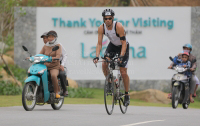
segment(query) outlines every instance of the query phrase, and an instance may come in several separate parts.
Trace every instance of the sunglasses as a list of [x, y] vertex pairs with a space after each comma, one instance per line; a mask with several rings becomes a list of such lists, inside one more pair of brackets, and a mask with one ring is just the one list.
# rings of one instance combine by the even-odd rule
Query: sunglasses
[[104, 18], [104, 20], [112, 20], [112, 18]]

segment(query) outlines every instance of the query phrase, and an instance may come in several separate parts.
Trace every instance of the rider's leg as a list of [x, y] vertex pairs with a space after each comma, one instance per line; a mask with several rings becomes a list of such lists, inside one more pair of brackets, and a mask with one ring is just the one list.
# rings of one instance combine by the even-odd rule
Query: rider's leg
[[104, 62], [102, 62], [102, 71], [103, 71], [105, 78], [107, 76], [109, 71], [108, 68], [108, 63]]
[[129, 77], [127, 73], [127, 68], [121, 67], [120, 68], [120, 72], [123, 79], [125, 90], [125, 95], [124, 99], [125, 97], [124, 102], [124, 106], [128, 106], [130, 103], [130, 97], [128, 93], [129, 89]]
[[198, 89], [198, 85], [197, 83], [194, 91], [194, 97], [196, 97], [196, 90]]
[[192, 95], [194, 94], [195, 85], [196, 85], [195, 75], [192, 74], [191, 80], [190, 83], [190, 102], [194, 102], [193, 97], [192, 99]]
[[123, 79], [125, 90], [127, 93], [129, 90], [129, 77], [127, 73], [127, 68], [121, 67], [120, 68], [120, 72]]
[[[115, 49], [116, 47], [110, 42], [108, 45], [106, 50], [104, 54], [104, 57], [108, 57], [106, 58], [110, 59], [114, 57], [116, 53]], [[102, 62], [102, 69], [105, 77], [109, 74], [108, 63], [104, 62]], [[103, 61], [105, 61], [104, 59]]]
[[58, 87], [58, 81], [57, 77], [59, 73], [59, 70], [55, 69], [51, 69], [53, 70], [50, 70], [52, 82], [54, 87], [54, 91], [56, 94], [56, 98], [60, 98], [60, 95], [58, 93], [59, 88]]
[[199, 83], [200, 84], [199, 80], [195, 74], [196, 85], [193, 96], [196, 97], [196, 91], [198, 88]]
[[59, 75], [61, 83], [62, 89], [63, 87], [63, 95], [66, 96], [68, 95], [67, 87], [65, 86], [68, 86], [67, 83], [65, 72], [66, 71], [60, 71]]

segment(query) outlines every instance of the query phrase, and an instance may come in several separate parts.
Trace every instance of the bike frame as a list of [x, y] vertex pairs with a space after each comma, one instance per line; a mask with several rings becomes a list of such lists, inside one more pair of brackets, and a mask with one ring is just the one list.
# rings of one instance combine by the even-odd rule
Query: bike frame
[[[120, 92], [119, 94], [120, 90], [120, 78], [121, 74], [120, 71], [120, 67], [118, 66], [118, 62], [117, 61], [113, 61], [119, 58], [114, 58], [112, 62], [112, 60], [110, 61], [106, 60], [108, 61], [99, 61], [101, 62], [105, 62], [109, 63], [108, 67], [109, 71], [109, 75], [110, 73], [113, 77], [114, 78], [113, 74], [113, 70], [117, 70], [117, 78], [116, 78], [118, 83], [118, 87], [116, 87], [116, 85], [114, 85], [116, 88], [117, 93], [116, 91], [117, 98], [116, 96], [117, 99], [115, 100], [118, 100], [122, 97], [124, 96], [120, 96]], [[101, 58], [104, 59], [106, 58]], [[110, 66], [113, 65], [115, 66]], [[110, 64], [111, 63], [113, 64]]]

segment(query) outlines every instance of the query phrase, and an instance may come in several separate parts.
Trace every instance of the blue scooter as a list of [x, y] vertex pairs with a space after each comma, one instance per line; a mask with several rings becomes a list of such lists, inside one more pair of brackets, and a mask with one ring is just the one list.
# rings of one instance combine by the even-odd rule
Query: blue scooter
[[[31, 55], [28, 51], [28, 49], [24, 46], [22, 46], [24, 50], [30, 54], [30, 56], [31, 57], [26, 60], [28, 60], [32, 63], [34, 63], [28, 70], [28, 77], [25, 81], [25, 83], [22, 94], [22, 102], [23, 106], [26, 111], [32, 111], [37, 103], [37, 105], [44, 105], [45, 103], [50, 104], [54, 110], [59, 110], [62, 106], [64, 101], [64, 97], [62, 95], [58, 100], [55, 96], [54, 89], [53, 91], [53, 86], [51, 83], [51, 78], [47, 69], [46, 65], [43, 64], [46, 62], [52, 62], [52, 57], [41, 54], [38, 54], [34, 56], [31, 56]], [[60, 88], [60, 94], [64, 93], [63, 92], [63, 91], [60, 81], [58, 81], [58, 84]], [[52, 50], [52, 52], [58, 50], [59, 48], [59, 46], [55, 46]], [[53, 59], [56, 60], [60, 60], [58, 59]]]

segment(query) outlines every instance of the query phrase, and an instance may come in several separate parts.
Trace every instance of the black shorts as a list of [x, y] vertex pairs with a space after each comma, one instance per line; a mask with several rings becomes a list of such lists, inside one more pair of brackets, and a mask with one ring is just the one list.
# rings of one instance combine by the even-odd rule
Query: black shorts
[[[105, 52], [104, 56], [111, 58], [113, 58], [117, 53], [119, 57], [121, 52], [122, 46], [123, 45], [116, 46], [110, 42]], [[129, 43], [127, 43], [126, 53], [125, 54], [123, 58], [122, 63], [118, 66], [123, 67], [127, 68], [127, 66], [129, 58]]]

